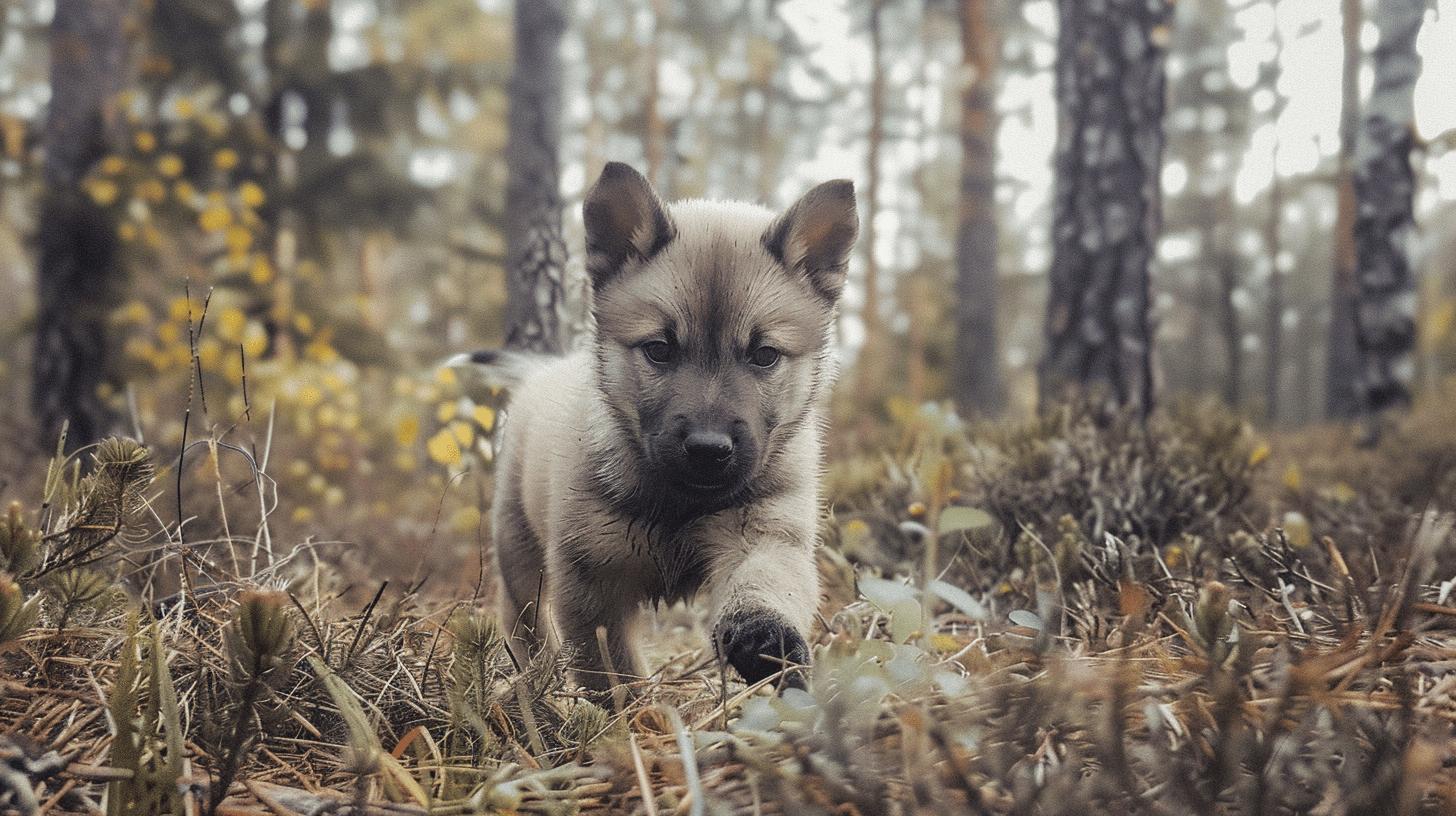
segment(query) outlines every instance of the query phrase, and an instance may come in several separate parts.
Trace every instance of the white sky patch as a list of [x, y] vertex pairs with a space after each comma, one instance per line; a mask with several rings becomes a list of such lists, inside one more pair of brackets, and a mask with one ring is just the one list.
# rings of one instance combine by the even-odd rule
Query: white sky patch
[[[1417, 131], [1426, 139], [1430, 139], [1456, 127], [1456, 91], [1453, 87], [1453, 80], [1456, 76], [1456, 0], [1439, 0], [1436, 12], [1428, 12], [1417, 42], [1418, 50], [1422, 53], [1424, 62], [1421, 76], [1415, 92]], [[1443, 191], [1443, 197], [1450, 199]]]

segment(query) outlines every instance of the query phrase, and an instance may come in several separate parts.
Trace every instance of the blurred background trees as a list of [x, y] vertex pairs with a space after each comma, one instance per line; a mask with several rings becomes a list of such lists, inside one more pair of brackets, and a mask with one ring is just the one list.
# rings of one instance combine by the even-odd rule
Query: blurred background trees
[[1456, 3], [1147, 2], [1022, 0], [552, 0], [145, 0], [94, 2], [2, 0], [0, 51], [0, 275], [10, 296], [0, 307], [0, 422], [28, 457], [51, 449], [65, 420], [76, 446], [113, 427], [176, 445], [189, 399], [203, 427], [297, 440], [308, 456], [280, 483], [361, 515], [383, 511], [392, 477], [444, 476], [472, 455], [487, 456], [496, 397], [467, 398], [434, 364], [453, 351], [506, 344], [558, 349], [581, 323], [579, 198], [609, 158], [634, 162], [671, 198], [722, 196], [782, 207], [812, 182], [839, 176], [857, 180], [866, 224], [837, 334], [846, 371], [835, 403], [841, 429], [873, 430], [941, 400], [974, 417], [1028, 416], [1043, 395], [1103, 382], [1118, 401], [1144, 409], [1188, 395], [1217, 397], [1250, 418], [1293, 426], [1397, 405], [1441, 382], [1455, 361], [1456, 106], [1436, 78], [1455, 69]]

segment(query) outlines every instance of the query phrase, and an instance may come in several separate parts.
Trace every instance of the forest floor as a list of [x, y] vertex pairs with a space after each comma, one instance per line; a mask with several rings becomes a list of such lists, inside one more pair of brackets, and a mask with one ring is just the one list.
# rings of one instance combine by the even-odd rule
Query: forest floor
[[696, 615], [680, 607], [657, 614], [650, 637], [653, 672], [599, 707], [574, 690], [556, 661], [514, 665], [488, 608], [420, 585], [394, 586], [314, 540], [286, 546], [266, 526], [236, 527], [260, 495], [213, 484], [189, 487], [238, 512], [183, 531], [163, 520], [183, 481], [159, 478], [150, 450], [119, 440], [93, 449], [85, 476], [59, 465], [16, 481], [37, 486], [0, 524], [0, 812], [292, 814], [623, 813], [1202, 813], [1456, 813], [1456, 553], [1448, 510], [1456, 510], [1456, 400], [1431, 399], [1389, 429], [1377, 449], [1355, 450], [1346, 431], [1330, 428], [1263, 438], [1242, 422], [1207, 406], [1174, 406], [1144, 424], [1075, 408], [1023, 423], [967, 428], [933, 409], [906, 413], [870, 449], [831, 461], [821, 566], [825, 591], [810, 690], [776, 695], [726, 676], [707, 649]]

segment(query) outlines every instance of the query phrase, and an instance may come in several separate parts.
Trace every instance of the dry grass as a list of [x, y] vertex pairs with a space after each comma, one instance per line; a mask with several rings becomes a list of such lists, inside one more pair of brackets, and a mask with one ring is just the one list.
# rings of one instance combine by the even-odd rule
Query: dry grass
[[[37, 500], [0, 524], [0, 589], [1, 636], [0, 653], [0, 812], [292, 814], [557, 813], [1200, 813], [1443, 813], [1456, 811], [1456, 612], [1439, 569], [1453, 543], [1450, 521], [1380, 490], [1380, 513], [1420, 523], [1353, 543], [1338, 537], [1359, 506], [1320, 516], [1310, 498], [1340, 478], [1335, 468], [1294, 488], [1266, 476], [1257, 440], [1224, 419], [1192, 414], [1166, 418], [1150, 433], [1073, 417], [968, 436], [951, 422], [916, 428], [898, 452], [840, 464], [831, 534], [855, 559], [824, 553], [832, 589], [819, 635], [810, 693], [773, 694], [728, 679], [691, 628], [660, 623], [656, 670], [605, 710], [578, 695], [554, 660], [514, 665], [491, 618], [468, 603], [340, 570], [331, 547], [272, 541], [265, 512], [246, 531], [225, 523], [227, 505], [268, 505], [266, 473], [245, 490], [218, 490], [218, 531], [166, 522], [180, 484], [155, 481], [145, 451], [117, 442], [84, 474], [58, 463]], [[948, 583], [897, 582], [890, 573], [903, 566], [940, 573]], [[992, 524], [947, 508], [971, 505], [988, 510]], [[1087, 494], [1088, 467], [1100, 473], [1097, 491]]]

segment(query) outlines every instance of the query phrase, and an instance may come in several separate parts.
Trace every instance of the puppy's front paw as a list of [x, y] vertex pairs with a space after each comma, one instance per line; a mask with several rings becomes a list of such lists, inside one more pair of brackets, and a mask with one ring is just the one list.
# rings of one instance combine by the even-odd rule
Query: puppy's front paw
[[[719, 656], [733, 666], [748, 684], [752, 684], [781, 671], [787, 665], [807, 665], [810, 658], [808, 646], [801, 634], [778, 614], [766, 609], [751, 609], [732, 613], [721, 620], [714, 633], [714, 640]], [[781, 686], [803, 689], [807, 686], [803, 670], [795, 669], [785, 673]]]

